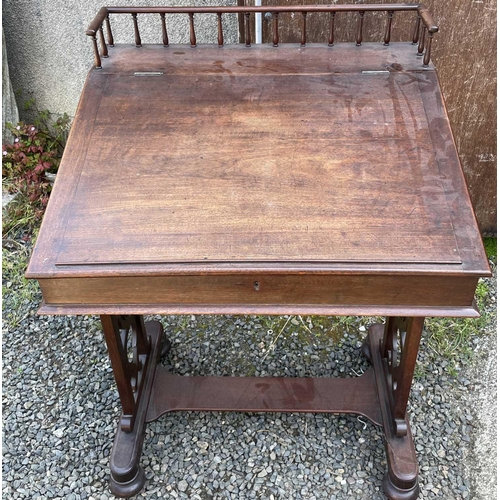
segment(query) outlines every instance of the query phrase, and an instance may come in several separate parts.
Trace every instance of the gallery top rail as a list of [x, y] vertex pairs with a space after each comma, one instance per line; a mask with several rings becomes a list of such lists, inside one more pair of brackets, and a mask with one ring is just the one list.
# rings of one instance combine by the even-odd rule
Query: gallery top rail
[[385, 11], [389, 12], [404, 11], [417, 11], [428, 31], [434, 33], [438, 31], [438, 27], [435, 23], [429, 10], [423, 4], [373, 4], [361, 5], [321, 5], [275, 6], [215, 6], [171, 7], [102, 7], [87, 29], [86, 34], [90, 36], [95, 35], [102, 25], [104, 21], [109, 14], [125, 14], [123, 13], [136, 14], [178, 14], [185, 13], [189, 14], [204, 13], [264, 13], [269, 12], [273, 13], [302, 12], [374, 12]]
[[[251, 44], [250, 27], [250, 13], [271, 13], [273, 21], [273, 46], [277, 47], [279, 42], [278, 27], [278, 17], [280, 13], [302, 13], [301, 46], [306, 46], [306, 17], [308, 13], [321, 12], [330, 13], [330, 25], [328, 37], [328, 45], [333, 47], [335, 13], [358, 12], [358, 23], [356, 35], [356, 46], [362, 45], [363, 20], [366, 12], [387, 12], [387, 20], [384, 38], [384, 45], [388, 45], [390, 41], [392, 19], [395, 12], [416, 11], [417, 17], [412, 39], [412, 43], [418, 44], [418, 55], [424, 55], [423, 65], [428, 66], [430, 59], [430, 53], [432, 37], [438, 30], [430, 12], [423, 4], [403, 4], [322, 5], [262, 6], [201, 6], [179, 7], [102, 7], [85, 32], [93, 40], [96, 68], [101, 68], [101, 57], [108, 57], [108, 51], [107, 46], [113, 46], [114, 42], [109, 19], [110, 14], [131, 14], [133, 21], [136, 47], [142, 46], [137, 19], [137, 14], [160, 14], [162, 26], [162, 41], [164, 46], [168, 47], [168, 36], [165, 18], [165, 14], [188, 14], [190, 23], [190, 43], [192, 47], [196, 47], [196, 38], [194, 22], [194, 14], [217, 14], [218, 24], [218, 35], [217, 40], [220, 47], [224, 46], [224, 39], [221, 18], [222, 14], [244, 14], [245, 20], [245, 45], [249, 48]], [[106, 27], [108, 41], [106, 42], [103, 31], [104, 22]], [[99, 37], [100, 53], [97, 41], [97, 34]]]

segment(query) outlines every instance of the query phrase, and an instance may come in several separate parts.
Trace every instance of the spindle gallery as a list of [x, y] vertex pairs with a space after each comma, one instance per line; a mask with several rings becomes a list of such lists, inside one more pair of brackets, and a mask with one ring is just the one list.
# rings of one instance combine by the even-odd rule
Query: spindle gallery
[[[99, 12], [86, 33], [92, 38], [93, 42], [96, 68], [101, 68], [101, 57], [108, 57], [107, 45], [114, 46], [114, 42], [109, 19], [109, 14], [128, 14], [132, 16], [136, 47], [142, 46], [137, 17], [138, 14], [159, 14], [162, 28], [162, 42], [165, 47], [169, 47], [167, 29], [165, 19], [165, 14], [186, 14], [189, 18], [189, 35], [191, 47], [196, 47], [195, 14], [217, 14], [217, 40], [219, 47], [224, 47], [224, 40], [222, 22], [222, 14], [244, 14], [245, 32], [245, 47], [251, 47], [250, 15], [259, 12], [272, 12], [273, 46], [279, 47], [279, 14], [289, 12], [301, 13], [302, 17], [300, 46], [305, 47], [307, 38], [306, 23], [307, 12], [330, 12], [330, 27], [328, 35], [328, 46], [333, 47], [334, 39], [334, 21], [336, 13], [358, 13], [358, 24], [355, 40], [356, 45], [361, 46], [363, 39], [363, 22], [366, 12], [387, 12], [387, 21], [383, 41], [386, 46], [390, 43], [391, 35], [391, 29], [394, 13], [412, 11], [417, 12], [413, 42], [418, 44], [418, 55], [424, 55], [424, 47], [427, 37], [427, 43], [423, 65], [428, 66], [430, 61], [432, 37], [438, 30], [427, 8], [416, 4], [370, 4], [365, 5], [311, 5], [305, 6], [215, 7], [103, 7]], [[102, 27], [105, 22], [108, 39], [106, 44]], [[96, 37], [99, 32], [99, 45]], [[424, 22], [420, 31], [421, 20]]]
[[[146, 481], [140, 461], [146, 424], [174, 411], [304, 412], [351, 413], [364, 416], [383, 431], [388, 465], [381, 488], [391, 500], [412, 500], [418, 497], [418, 463], [407, 413], [407, 405], [425, 316], [478, 317], [473, 297], [479, 278], [490, 274], [431, 56], [431, 43], [438, 29], [426, 7], [414, 4], [359, 4], [249, 7], [102, 7], [86, 32], [92, 40], [95, 63], [88, 76], [65, 153], [26, 276], [39, 281], [43, 295], [40, 314], [99, 314], [122, 407], [110, 460], [110, 488], [115, 495], [127, 498], [140, 492]], [[170, 372], [158, 362], [171, 348], [159, 321], [143, 321], [144, 314], [348, 315], [383, 316], [386, 320], [372, 326], [361, 350], [372, 365], [361, 377], [340, 379], [320, 378], [183, 377]], [[270, 13], [271, 43], [253, 45], [250, 26], [255, 13]], [[189, 22], [189, 44], [174, 44], [168, 32], [171, 15], [182, 16]], [[241, 45], [224, 42], [224, 16], [237, 14], [242, 17]], [[399, 16], [415, 16], [415, 25], [404, 42], [391, 42], [392, 23]], [[151, 14], [162, 31], [154, 45], [141, 42], [141, 16]], [[297, 13], [298, 43], [280, 43], [280, 25], [289, 13]], [[130, 17], [130, 42], [116, 44], [111, 25], [115, 16]], [[379, 41], [363, 41], [363, 25], [376, 12], [383, 12]], [[307, 31], [312, 14], [325, 16], [323, 43], [309, 43]], [[199, 17], [209, 15], [214, 24], [212, 43], [198, 44], [196, 32]], [[338, 43], [335, 29], [349, 18], [357, 21], [350, 42]]]

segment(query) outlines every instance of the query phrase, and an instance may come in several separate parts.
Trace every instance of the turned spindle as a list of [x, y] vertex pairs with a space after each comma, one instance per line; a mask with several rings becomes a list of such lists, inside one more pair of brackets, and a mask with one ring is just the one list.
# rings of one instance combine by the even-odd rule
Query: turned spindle
[[388, 17], [387, 21], [385, 34], [384, 39], [384, 44], [385, 46], [389, 45], [391, 36], [391, 31], [392, 21], [394, 13], [394, 11], [388, 11]]
[[114, 47], [114, 39], [112, 33], [109, 17], [109, 14], [108, 14], [105, 19], [106, 28], [108, 40], [108, 44], [109, 46]]
[[420, 26], [421, 18], [420, 14], [417, 13], [417, 17], [416, 19], [415, 26], [412, 39], [412, 44], [415, 45], [417, 44], [419, 40]]
[[427, 40], [424, 57], [423, 64], [424, 67], [427, 67], [429, 65], [431, 53], [431, 46], [433, 37], [433, 33], [429, 31], [428, 35]]
[[222, 13], [217, 13], [218, 31], [218, 46], [221, 47], [224, 45], [223, 33], [222, 22], [222, 17], [221, 19]]
[[133, 22], [134, 26], [135, 42], [136, 47], [140, 47], [143, 45], [142, 44], [139, 31], [137, 19], [137, 13], [132, 13]]
[[99, 29], [99, 36], [101, 48], [101, 54], [103, 58], [107, 58], [108, 56], [108, 51], [105, 39], [102, 24]]
[[303, 12], [302, 15], [302, 19], [301, 38], [301, 47], [304, 47], [306, 44], [306, 20], [307, 12]]
[[332, 47], [334, 44], [334, 28], [335, 12], [331, 12], [330, 15], [329, 35], [328, 42], [328, 46]]
[[273, 15], [273, 47], [277, 47], [279, 43], [278, 24], [278, 12], [274, 12]]
[[162, 42], [164, 47], [168, 47], [169, 46], [169, 42], [166, 24], [165, 13], [160, 13], [162, 29]]
[[356, 46], [360, 46], [362, 42], [362, 37], [363, 23], [365, 11], [360, 11], [359, 14], [358, 23], [358, 27], [356, 39]]
[[189, 13], [190, 33], [190, 43], [192, 48], [196, 47], [196, 37], [194, 23], [194, 15], [193, 13]]
[[251, 45], [250, 23], [250, 14], [249, 12], [245, 12], [245, 43], [246, 47], [250, 47]]
[[99, 53], [97, 41], [95, 34], [94, 33], [91, 37], [93, 45], [95, 60], [95, 68], [98, 69], [102, 69], [101, 60]]
[[420, 31], [419, 44], [418, 42], [417, 54], [418, 56], [422, 56], [423, 54], [425, 43], [425, 39], [426, 31], [427, 31], [425, 26], [422, 26]]

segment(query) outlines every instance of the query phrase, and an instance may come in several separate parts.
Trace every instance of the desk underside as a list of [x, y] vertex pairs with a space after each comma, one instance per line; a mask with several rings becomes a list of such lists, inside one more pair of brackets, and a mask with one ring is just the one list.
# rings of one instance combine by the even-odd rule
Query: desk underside
[[[306, 303], [353, 305], [404, 305], [470, 308], [477, 277], [488, 272], [434, 70], [424, 70], [411, 44], [394, 44], [389, 48], [370, 43], [364, 49], [351, 47], [212, 48], [116, 47], [101, 70], [91, 70], [28, 275], [41, 279], [46, 302], [55, 306], [83, 304], [149, 305], [154, 298], [148, 294], [119, 299], [117, 293], [142, 288], [141, 279], [162, 281], [158, 305], [170, 311], [174, 304], [253, 303], [263, 278], [278, 274], [292, 292], [271, 286], [280, 305]], [[386, 276], [374, 286], [394, 286], [403, 274], [419, 281], [420, 299], [405, 295], [406, 286], [383, 296], [354, 298], [361, 285], [359, 277]], [[319, 271], [327, 276], [318, 288], [325, 288], [326, 300], [303, 292], [304, 275]], [[430, 283], [441, 295], [451, 284], [439, 286], [439, 276], [453, 276], [455, 291], [433, 299], [425, 290]], [[251, 281], [253, 296], [240, 293], [243, 273]], [[228, 274], [222, 289], [204, 275]], [[144, 71], [163, 73], [156, 76], [133, 76]], [[338, 279], [337, 273], [358, 275]], [[261, 300], [269, 307], [271, 296]], [[400, 274], [396, 281], [386, 275]]]

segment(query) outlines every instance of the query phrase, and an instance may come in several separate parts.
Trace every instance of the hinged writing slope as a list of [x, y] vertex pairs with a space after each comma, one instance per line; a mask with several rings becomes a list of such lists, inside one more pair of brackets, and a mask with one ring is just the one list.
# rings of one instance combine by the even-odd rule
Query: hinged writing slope
[[[68, 208], [67, 222], [57, 261], [58, 265], [224, 261], [287, 261], [461, 263], [436, 160], [419, 87], [419, 72], [399, 71], [377, 74], [346, 71], [335, 72], [326, 49], [281, 49], [281, 60], [269, 49], [252, 49], [250, 62], [245, 51], [203, 49], [189, 56], [192, 65], [189, 75], [169, 70], [187, 56], [182, 52], [159, 49], [165, 73], [151, 78], [135, 77], [127, 71], [95, 76], [106, 81], [75, 193]], [[317, 57], [316, 67], [301, 73], [276, 74], [275, 67], [265, 67], [266, 56], [282, 66], [298, 67], [311, 53]], [[249, 74], [254, 59], [261, 60], [261, 71]], [[200, 58], [198, 69], [191, 61]]]

